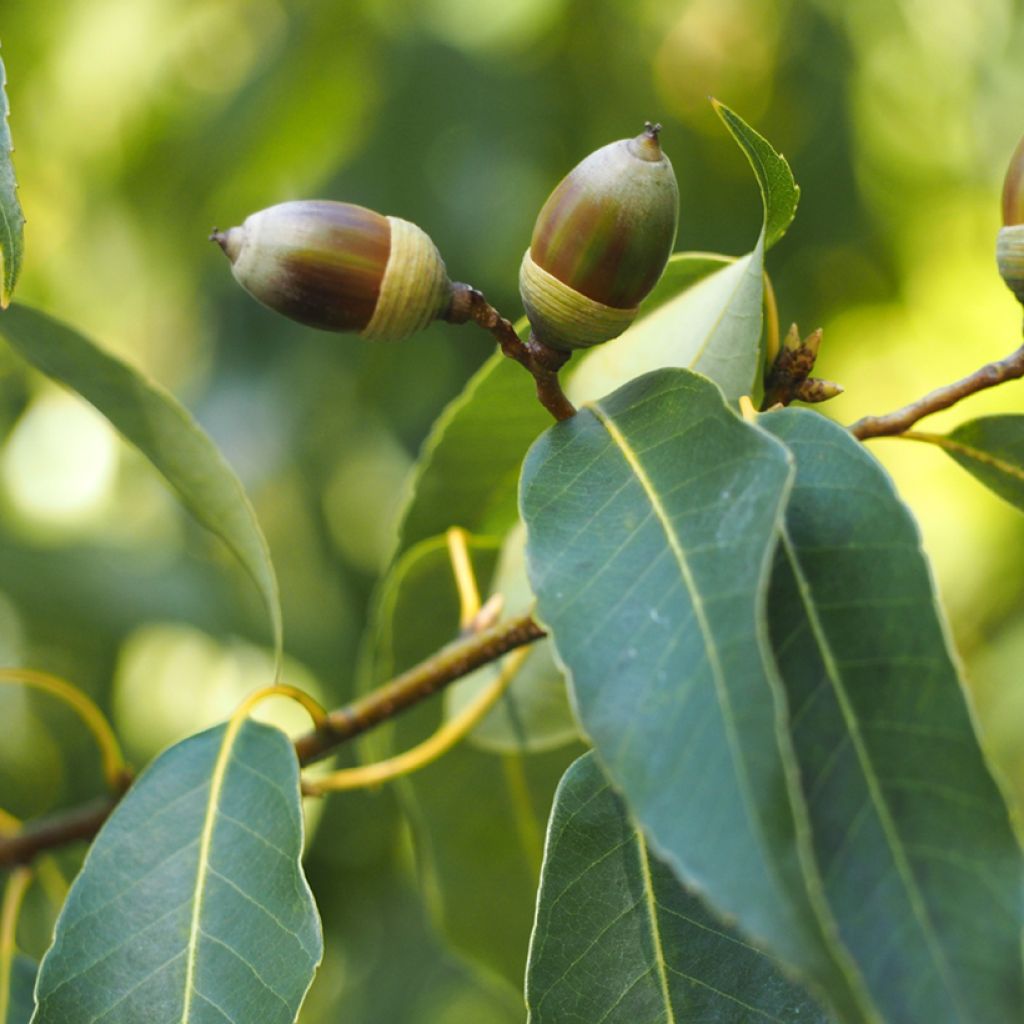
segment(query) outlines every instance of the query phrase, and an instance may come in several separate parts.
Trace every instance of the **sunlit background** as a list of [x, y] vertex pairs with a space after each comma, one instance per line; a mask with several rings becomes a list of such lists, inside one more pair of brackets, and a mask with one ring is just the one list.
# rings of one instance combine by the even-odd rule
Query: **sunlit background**
[[[281, 576], [292, 679], [333, 705], [348, 697], [370, 592], [391, 544], [390, 515], [428, 425], [490, 350], [485, 334], [441, 325], [400, 346], [374, 346], [289, 325], [243, 296], [206, 234], [288, 197], [347, 199], [421, 223], [444, 252], [452, 277], [477, 284], [509, 316], [519, 315], [515, 275], [537, 211], [552, 184], [584, 154], [657, 118], [681, 184], [680, 248], [742, 253], [753, 245], [761, 215], [748, 168], [705, 101], [715, 94], [762, 130], [788, 157], [804, 193], [795, 226], [769, 259], [784, 322], [826, 329], [820, 372], [848, 388], [826, 411], [842, 422], [893, 408], [1016, 347], [1022, 314], [993, 269], [1001, 173], [1024, 127], [1024, 10], [1011, 0], [793, 0], [348, 0], [338, 4], [273, 0], [68, 0], [56, 5], [6, 0], [0, 22], [27, 235], [20, 298], [72, 322], [174, 390], [215, 438], [252, 494]], [[88, 407], [32, 374], [0, 345], [0, 662], [52, 670], [87, 688], [111, 713], [138, 765], [166, 744], [224, 716], [247, 690], [267, 681], [266, 635], [257, 598], [222, 550], [184, 514], [153, 471]], [[521, 1020], [520, 1002], [442, 952], [417, 898], [389, 796], [341, 797], [328, 804], [310, 852], [309, 870], [325, 916], [328, 955], [302, 1020], [443, 1023]], [[935, 450], [905, 441], [871, 442], [920, 520], [987, 743], [1019, 798], [1024, 796], [1024, 519]], [[93, 791], [99, 782], [66, 769], [90, 760], [69, 738], [76, 729], [47, 707], [4, 696], [5, 790], [14, 813], [33, 814]], [[1024, 410], [1024, 384], [1004, 386], [928, 423], [936, 431], [985, 412]], [[45, 947], [45, 926], [24, 941]]]

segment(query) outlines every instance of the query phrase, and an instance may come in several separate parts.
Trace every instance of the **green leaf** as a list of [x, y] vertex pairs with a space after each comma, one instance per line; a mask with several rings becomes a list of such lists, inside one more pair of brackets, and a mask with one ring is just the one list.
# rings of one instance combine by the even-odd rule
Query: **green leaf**
[[23, 231], [24, 219], [17, 195], [17, 186], [12, 159], [13, 145], [8, 122], [9, 116], [9, 107], [6, 94], [6, 71], [0, 59], [0, 309], [6, 309], [11, 299], [20, 270], [23, 256]]
[[717, 1024], [744, 1024], [755, 1021], [802, 1021], [808, 1024], [827, 1024], [828, 1016], [780, 972], [778, 965], [712, 916], [698, 898], [683, 887], [665, 864], [653, 855], [592, 755], [587, 753], [570, 767], [558, 789], [550, 821], [526, 986], [530, 1024], [563, 1024], [567, 1021], [601, 1021], [607, 1024], [681, 1024], [713, 1021]]
[[282, 650], [282, 625], [278, 586], [267, 543], [242, 485], [220, 452], [183, 406], [164, 389], [95, 344], [74, 329], [28, 307], [17, 305], [0, 314], [0, 332], [17, 352], [42, 373], [71, 389], [96, 407], [127, 440], [141, 451], [174, 489], [197, 520], [223, 540], [258, 587], [269, 615], [278, 661]]
[[279, 731], [247, 720], [218, 727], [189, 738], [161, 755], [141, 776], [97, 836], [57, 922], [54, 940], [40, 967], [34, 1024], [101, 1021], [105, 1024], [135, 1024], [142, 1020], [189, 1022], [231, 1021], [235, 1024], [293, 1024], [323, 951], [319, 919], [300, 865], [303, 832], [297, 758], [286, 736]]
[[[497, 753], [528, 753], [553, 749], [578, 738], [578, 731], [569, 704], [564, 677], [554, 661], [551, 641], [546, 638], [531, 645], [529, 652], [501, 700], [470, 734], [469, 741], [481, 748]], [[526, 613], [533, 607], [533, 597], [526, 574], [525, 551], [525, 529], [518, 523], [507, 536], [503, 545], [492, 588], [492, 593], [500, 593], [504, 599], [504, 614], [511, 616]], [[458, 714], [497, 678], [502, 669], [491, 663], [447, 689], [445, 696], [445, 712], [449, 719]]]
[[[491, 754], [463, 742], [431, 765], [400, 780], [400, 795], [411, 821], [422, 885], [435, 919], [455, 949], [520, 990], [540, 868], [544, 829], [553, 793], [566, 766], [581, 752], [577, 744], [529, 757]], [[437, 538], [420, 543], [404, 555], [389, 577], [378, 625], [372, 682], [378, 684], [426, 657], [451, 640], [457, 634], [459, 608], [444, 538]], [[441, 701], [426, 702], [399, 717], [371, 746], [375, 758], [413, 747], [443, 723]], [[480, 579], [488, 579], [497, 553], [495, 543], [475, 539], [469, 547]]]
[[597, 399], [637, 376], [663, 367], [685, 367], [701, 373], [715, 381], [731, 401], [751, 392], [759, 364], [759, 345], [762, 327], [763, 279], [763, 247], [760, 239], [753, 252], [714, 271], [638, 322], [617, 338], [587, 352], [578, 368], [569, 376], [567, 393], [576, 404]]
[[767, 140], [748, 125], [734, 112], [716, 100], [712, 100], [714, 109], [748, 159], [757, 179], [761, 192], [764, 211], [764, 248], [769, 249], [783, 236], [794, 219], [799, 199], [800, 190], [784, 157], [773, 148]]
[[1024, 919], [1021, 858], [1004, 804], [982, 757], [944, 630], [916, 525], [882, 468], [846, 430], [807, 410], [787, 410], [762, 416], [759, 424], [786, 443], [796, 458], [797, 473], [769, 598], [771, 635], [791, 706], [792, 732], [827, 896], [840, 932], [886, 1021], [940, 1023], [1016, 1020], [1024, 1004], [1024, 987], [1019, 942]]
[[15, 954], [11, 966], [11, 973], [6, 1016], [2, 1024], [28, 1024], [35, 1008], [34, 989], [38, 967], [35, 961], [21, 954]]
[[1024, 512], [1024, 415], [1005, 414], [976, 419], [960, 425], [947, 436], [910, 431], [906, 436], [912, 439], [929, 442], [939, 447], [984, 485], [1014, 506]]
[[776, 727], [784, 696], [765, 668], [763, 598], [792, 470], [786, 449], [732, 414], [711, 382], [680, 369], [648, 374], [551, 429], [535, 444], [525, 462], [520, 501], [528, 532], [528, 562], [541, 620], [550, 629], [560, 661], [567, 667], [581, 726], [593, 742], [601, 763], [660, 856], [721, 914], [824, 991], [848, 1020], [864, 1019], [837, 949], [832, 948], [807, 865], [809, 850]]
[[661, 278], [641, 305], [639, 314], [641, 318], [653, 313], [656, 309], [675, 298], [706, 277], [734, 262], [736, 258], [716, 253], [679, 251], [671, 255]]
[[460, 526], [476, 534], [501, 534], [515, 522], [518, 469], [527, 448], [550, 422], [550, 415], [536, 399], [533, 380], [519, 364], [497, 352], [481, 367], [456, 399], [444, 411], [427, 438], [415, 468], [399, 531], [397, 556], [421, 540], [441, 534], [450, 526]]

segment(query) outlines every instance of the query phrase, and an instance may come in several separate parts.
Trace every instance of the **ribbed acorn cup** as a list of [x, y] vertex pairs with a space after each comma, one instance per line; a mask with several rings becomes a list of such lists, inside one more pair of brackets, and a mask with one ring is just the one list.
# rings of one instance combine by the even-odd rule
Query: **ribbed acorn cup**
[[1022, 138], [1011, 159], [1004, 182], [1002, 201], [1003, 226], [997, 237], [997, 263], [1001, 276], [1020, 302], [1024, 305], [1024, 138]]
[[400, 340], [425, 327], [448, 307], [452, 289], [439, 253], [430, 238], [415, 225], [396, 217], [387, 217], [357, 205], [325, 200], [305, 200], [282, 203], [250, 215], [241, 226], [211, 234], [231, 261], [233, 275], [242, 287], [267, 307], [308, 326], [333, 332], [356, 332], [369, 340]]
[[649, 124], [637, 138], [614, 142], [590, 154], [559, 183], [542, 208], [520, 270], [520, 291], [535, 337], [551, 347], [563, 350], [589, 347], [617, 336], [634, 320], [639, 304], [660, 278], [672, 250], [678, 222], [678, 189], [672, 166], [657, 140], [660, 126]]

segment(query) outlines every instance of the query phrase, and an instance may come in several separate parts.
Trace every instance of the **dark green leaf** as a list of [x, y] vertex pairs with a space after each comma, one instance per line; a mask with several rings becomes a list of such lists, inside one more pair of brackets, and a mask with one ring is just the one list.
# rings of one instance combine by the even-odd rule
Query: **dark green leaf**
[[11, 299], [20, 270], [23, 254], [23, 231], [24, 219], [17, 195], [17, 185], [12, 160], [13, 145], [8, 122], [9, 108], [6, 93], [6, 71], [0, 59], [0, 309], [6, 309]]
[[279, 659], [282, 643], [282, 623], [277, 581], [266, 542], [244, 488], [222, 455], [188, 412], [172, 395], [131, 367], [106, 352], [72, 328], [28, 307], [17, 305], [0, 314], [0, 334], [35, 368], [71, 389], [95, 406], [131, 444], [135, 445], [172, 486], [195, 517], [225, 542], [259, 589], [271, 621], [276, 652]]
[[[455, 948], [520, 990], [540, 868], [545, 821], [559, 777], [580, 750], [577, 744], [529, 757], [491, 754], [463, 742], [433, 764], [401, 780], [402, 803], [411, 819], [423, 887], [439, 925]], [[456, 636], [459, 608], [444, 538], [424, 541], [408, 552], [391, 573], [379, 622], [372, 682], [380, 683], [435, 651]], [[427, 702], [401, 716], [386, 733], [387, 746], [372, 744], [374, 757], [413, 747], [443, 722], [441, 703]], [[471, 549], [480, 579], [488, 579], [496, 556], [495, 545], [476, 541]]]
[[753, 169], [761, 191], [764, 210], [764, 225], [765, 249], [770, 249], [785, 233], [795, 216], [800, 190], [784, 157], [774, 149], [768, 141], [748, 125], [734, 112], [716, 100], [712, 100], [714, 109], [747, 157]]
[[907, 435], [914, 439], [926, 441], [939, 447], [983, 484], [1020, 510], [1024, 511], [1024, 416], [1007, 414], [981, 418], [960, 425], [947, 436], [913, 432]]
[[[16, 954], [12, 961], [6, 1018], [3, 1020], [3, 1024], [29, 1024], [35, 1005], [33, 993], [38, 967], [34, 961], [24, 955]], [[0, 994], [0, 1003], [4, 999]]]
[[807, 1024], [826, 1024], [828, 1018], [810, 998], [782, 974], [778, 965], [712, 916], [698, 898], [683, 887], [665, 864], [652, 854], [592, 756], [588, 753], [571, 766], [559, 786], [551, 816], [534, 933], [531, 943], [526, 992], [531, 1024], [602, 1021], [606, 1024], [681, 1024], [713, 1021], [717, 1024], [747, 1024], [754, 1021], [801, 1021]]
[[790, 701], [793, 737], [827, 896], [843, 938], [887, 1022], [943, 1024], [1018, 1020], [1024, 1001], [1019, 941], [1024, 918], [1021, 860], [1005, 807], [978, 746], [936, 602], [916, 526], [881, 467], [846, 430], [807, 410], [787, 410], [763, 416], [759, 423], [786, 443], [796, 457], [797, 475], [769, 596], [771, 635]]
[[741, 929], [823, 989], [848, 1021], [863, 1018], [838, 950], [831, 947], [808, 866], [809, 850], [778, 728], [784, 694], [765, 668], [763, 600], [792, 469], [787, 450], [735, 416], [710, 381], [678, 369], [648, 374], [548, 431], [533, 447], [524, 466], [520, 503], [528, 530], [528, 561], [541, 619], [551, 630], [558, 656], [567, 667], [579, 718], [610, 778], [658, 853], [721, 914], [737, 921]]
[[302, 822], [297, 759], [286, 735], [275, 729], [247, 721], [199, 733], [166, 751], [143, 773], [96, 838], [58, 920], [54, 940], [40, 967], [36, 1024], [56, 1024], [231, 1021], [235, 1024], [293, 1024], [323, 951], [319, 919], [301, 868]]

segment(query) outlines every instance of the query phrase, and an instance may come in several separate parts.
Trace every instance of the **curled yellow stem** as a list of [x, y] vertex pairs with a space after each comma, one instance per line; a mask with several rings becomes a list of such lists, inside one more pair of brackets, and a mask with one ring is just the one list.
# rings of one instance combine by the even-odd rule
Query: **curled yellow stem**
[[12, 871], [9, 875], [0, 906], [0, 1021], [6, 1021], [8, 1017], [12, 967], [16, 949], [15, 942], [17, 923], [24, 896], [32, 879], [31, 869], [26, 866], [20, 866]]
[[457, 715], [449, 720], [425, 741], [407, 751], [388, 759], [362, 766], [341, 769], [319, 778], [304, 780], [304, 792], [308, 795], [322, 795], [328, 792], [370, 787], [408, 774], [428, 765], [442, 756], [468, 734], [486, 715], [501, 697], [529, 653], [529, 648], [522, 648], [508, 655], [497, 678]]
[[465, 530], [459, 527], [451, 527], [446, 534], [446, 539], [460, 604], [460, 630], [464, 632], [470, 629], [481, 608], [481, 600], [475, 573], [468, 550], [467, 534]]
[[68, 682], [48, 673], [35, 670], [15, 668], [0, 668], [0, 682], [32, 688], [46, 693], [62, 701], [74, 711], [93, 735], [101, 754], [104, 777], [112, 790], [119, 792], [123, 790], [128, 771], [120, 746], [108, 721], [94, 702], [82, 691]]
[[328, 716], [327, 711], [310, 695], [297, 687], [288, 684], [278, 683], [258, 690], [247, 696], [241, 703], [231, 717], [233, 723], [248, 716], [256, 705], [273, 696], [282, 696], [293, 700], [304, 708], [310, 716], [315, 729], [320, 729], [326, 726]]

